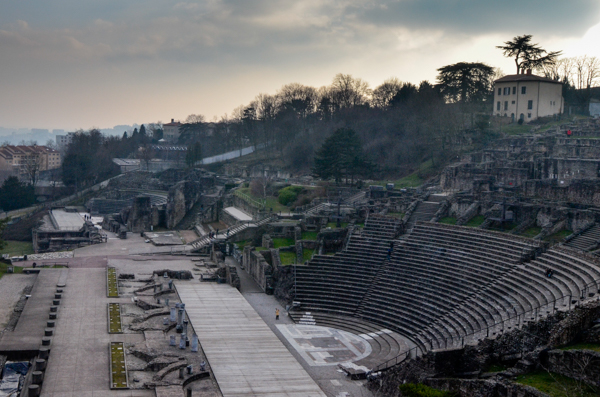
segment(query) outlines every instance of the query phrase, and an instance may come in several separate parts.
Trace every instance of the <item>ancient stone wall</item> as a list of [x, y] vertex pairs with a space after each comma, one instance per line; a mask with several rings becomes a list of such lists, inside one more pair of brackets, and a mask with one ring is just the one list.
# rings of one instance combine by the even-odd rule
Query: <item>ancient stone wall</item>
[[202, 187], [200, 183], [189, 181], [183, 181], [177, 183], [169, 189], [166, 210], [166, 226], [170, 229], [174, 228], [183, 218], [190, 209], [194, 206], [201, 196], [202, 191]]
[[600, 318], [600, 301], [594, 301], [581, 306], [576, 307], [568, 316], [554, 327], [551, 331], [551, 337], [549, 341], [549, 346], [561, 346], [566, 344], [581, 337], [583, 332], [589, 328], [594, 321]]
[[457, 393], [462, 397], [477, 397], [481, 396], [492, 397], [548, 397], [547, 395], [532, 387], [506, 382], [500, 382], [493, 380], [465, 379], [449, 378], [427, 378], [423, 383], [433, 388]]
[[558, 180], [554, 179], [552, 180], [533, 180], [527, 181], [524, 185], [523, 192], [524, 196], [529, 197], [541, 198], [546, 200], [559, 201], [588, 205], [600, 206], [600, 180], [596, 181], [586, 180], [578, 180], [568, 183], [560, 184]]
[[260, 252], [254, 251], [253, 247], [247, 247], [244, 248], [242, 259], [242, 264], [246, 270], [263, 290], [264, 291], [266, 290], [268, 278], [270, 277], [273, 272], [272, 266], [268, 264], [264, 257]]
[[547, 369], [552, 372], [583, 381], [588, 384], [594, 386], [600, 386], [600, 353], [589, 350], [552, 350], [548, 352], [547, 365]]
[[152, 212], [151, 202], [150, 197], [146, 196], [139, 196], [134, 199], [132, 208], [127, 221], [127, 226], [129, 231], [136, 233], [144, 231], [149, 231], [153, 221]]

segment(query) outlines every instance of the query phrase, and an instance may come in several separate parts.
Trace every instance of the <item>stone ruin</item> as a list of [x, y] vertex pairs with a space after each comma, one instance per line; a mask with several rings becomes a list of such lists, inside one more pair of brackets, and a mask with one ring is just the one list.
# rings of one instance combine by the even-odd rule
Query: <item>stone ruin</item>
[[[190, 271], [174, 270], [166, 268], [147, 274], [118, 274], [120, 297], [132, 297], [132, 303], [121, 303], [122, 332], [126, 334], [135, 333], [143, 333], [143, 342], [126, 344], [127, 366], [131, 389], [154, 389], [159, 394], [171, 388], [180, 396], [183, 389], [192, 389], [202, 395], [213, 396], [221, 395], [211, 373], [211, 369], [200, 347], [195, 345], [192, 326], [173, 286], [173, 280], [190, 280], [194, 278]], [[179, 340], [184, 333], [187, 337], [183, 349]], [[175, 346], [171, 343], [176, 340]]]
[[557, 347], [576, 342], [600, 343], [600, 326], [596, 323], [600, 315], [600, 301], [593, 301], [577, 307], [568, 312], [558, 312], [542, 320], [530, 323], [526, 327], [508, 332], [493, 339], [485, 339], [474, 346], [467, 346], [455, 349], [435, 350], [392, 369], [387, 372], [370, 375], [369, 388], [387, 396], [398, 396], [398, 386], [403, 383], [422, 383], [435, 388], [458, 393], [462, 396], [474, 396], [507, 397], [513, 395], [528, 397], [543, 397], [547, 395], [533, 388], [512, 382], [518, 376], [539, 369], [563, 375], [577, 380], [600, 391], [600, 353], [590, 350], [562, 350]]
[[[136, 233], [150, 230], [154, 227], [160, 226], [170, 229], [192, 227], [197, 221], [196, 213], [201, 213], [199, 218], [203, 221], [210, 221], [217, 216], [216, 206], [224, 188], [217, 184], [217, 179], [215, 175], [202, 170], [168, 170], [158, 175], [146, 172], [131, 172], [111, 180], [106, 190], [102, 192], [100, 196], [90, 200], [85, 204], [93, 215], [104, 215], [103, 228], [123, 236], [128, 232]], [[186, 223], [186, 215], [189, 219]]]

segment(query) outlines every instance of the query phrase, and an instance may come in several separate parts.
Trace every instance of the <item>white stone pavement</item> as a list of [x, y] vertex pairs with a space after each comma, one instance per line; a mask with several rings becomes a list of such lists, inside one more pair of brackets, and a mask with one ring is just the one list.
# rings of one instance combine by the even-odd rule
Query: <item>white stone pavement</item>
[[324, 393], [240, 293], [237, 289], [224, 284], [185, 282], [175, 282], [181, 300], [186, 304], [186, 312], [195, 331], [198, 335], [205, 354], [224, 397], [255, 396], [326, 397]]

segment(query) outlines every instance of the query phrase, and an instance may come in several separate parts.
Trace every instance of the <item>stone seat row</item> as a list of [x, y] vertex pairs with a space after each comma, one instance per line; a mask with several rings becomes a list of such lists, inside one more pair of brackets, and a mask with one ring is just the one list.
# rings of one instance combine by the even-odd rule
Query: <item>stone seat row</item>
[[[457, 260], [448, 256], [433, 259], [432, 261], [430, 257], [418, 255], [420, 253], [411, 253], [391, 258], [393, 266], [388, 269], [395, 270], [402, 276], [403, 272], [407, 272], [425, 277], [428, 281], [435, 281], [435, 274], [444, 278], [449, 283], [454, 285], [455, 291], [460, 291], [464, 289], [474, 292], [487, 283], [492, 283], [500, 276], [506, 277], [506, 283], [517, 290], [522, 289], [521, 280], [514, 279], [509, 271], [511, 268], [507, 267], [505, 271], [495, 271], [490, 268], [486, 269], [483, 262], [479, 263], [475, 266], [471, 266], [468, 260], [460, 258]], [[546, 292], [544, 287], [542, 294]]]
[[533, 240], [513, 235], [506, 234], [501, 232], [485, 231], [477, 228], [462, 226], [447, 225], [443, 224], [426, 222], [417, 222], [412, 230], [421, 230], [430, 233], [436, 233], [447, 236], [453, 236], [466, 238], [473, 241], [479, 241], [510, 244], [511, 246], [523, 248], [532, 248], [534, 244]]
[[[587, 285], [592, 284], [589, 294], [598, 292], [594, 281], [600, 279], [600, 267], [597, 262], [589, 261], [566, 250], [551, 250], [530, 261], [521, 263], [522, 251], [533, 249], [533, 244], [523, 240], [492, 235], [496, 241], [490, 244], [481, 233], [472, 233], [466, 228], [438, 228], [418, 223], [412, 233], [400, 241], [395, 241], [391, 260], [386, 260], [390, 241], [353, 236], [346, 250], [333, 256], [315, 256], [307, 267], [298, 267], [296, 300], [301, 302], [303, 311], [310, 309], [314, 314], [324, 310], [328, 316], [339, 315], [354, 316], [374, 324], [397, 331], [418, 343], [441, 347], [465, 337], [476, 338], [501, 332], [505, 327], [519, 326], [523, 322], [566, 305]], [[545, 273], [549, 268], [555, 273], [550, 278]]]
[[497, 244], [483, 241], [471, 240], [466, 240], [460, 237], [437, 235], [419, 230], [413, 230], [410, 241], [422, 245], [431, 245], [445, 250], [456, 251], [477, 252], [482, 255], [492, 256], [510, 260], [512, 262], [516, 262], [520, 261], [523, 252], [523, 248], [509, 245]]

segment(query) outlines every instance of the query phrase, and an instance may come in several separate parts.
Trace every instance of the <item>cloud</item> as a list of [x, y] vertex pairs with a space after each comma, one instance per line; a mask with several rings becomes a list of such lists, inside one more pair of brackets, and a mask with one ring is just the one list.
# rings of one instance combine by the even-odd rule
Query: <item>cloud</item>
[[[72, 0], [33, 0], [25, 2], [7, 2], [0, 15], [0, 105], [11, 102], [1, 96], [24, 97], [23, 90], [31, 85], [58, 87], [61, 95], [73, 97], [78, 87], [105, 92], [142, 91], [147, 84], [150, 92], [170, 86], [187, 87], [193, 81], [195, 88], [210, 96], [220, 87], [227, 87], [230, 96], [218, 106], [228, 106], [217, 110], [204, 111], [209, 116], [226, 113], [259, 92], [273, 92], [282, 84], [297, 81], [313, 85], [328, 84], [336, 72], [350, 73], [369, 80], [373, 87], [391, 75], [412, 82], [434, 78], [436, 69], [446, 64], [462, 61], [481, 61], [496, 65], [504, 62], [501, 53], [493, 47], [520, 34], [534, 34], [534, 40], [550, 50], [564, 49], [600, 21], [600, 2], [589, 0], [555, 1], [508, 0], [504, 2], [485, 2], [473, 0], [216, 0], [181, 1], [147, 0], [84, 2]], [[129, 123], [137, 121], [119, 119], [107, 124]], [[152, 105], [157, 112], [164, 102]], [[508, 59], [506, 70], [512, 70]]]

